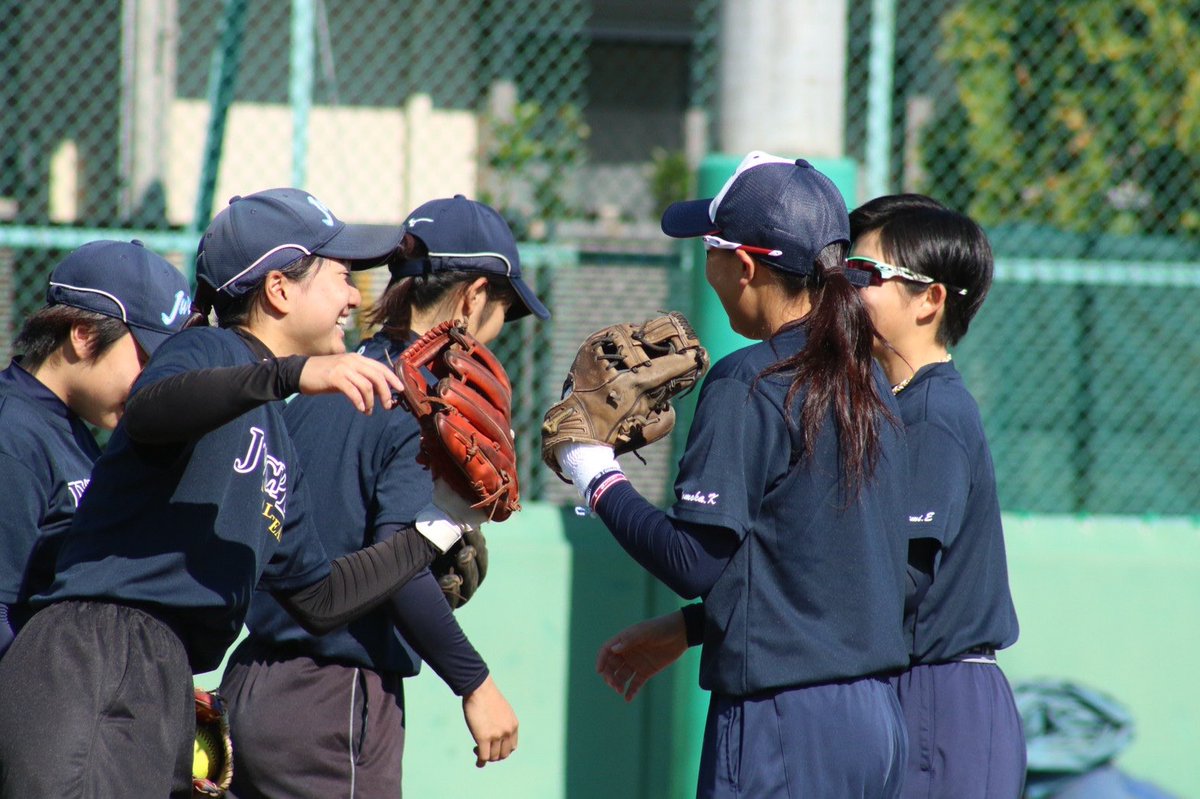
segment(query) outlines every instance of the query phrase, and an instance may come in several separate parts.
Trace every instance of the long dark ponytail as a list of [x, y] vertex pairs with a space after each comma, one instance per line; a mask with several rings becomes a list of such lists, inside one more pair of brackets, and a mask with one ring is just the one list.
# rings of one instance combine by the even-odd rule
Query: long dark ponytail
[[[784, 406], [791, 409], [800, 391], [805, 391], [798, 419], [803, 448], [800, 457], [810, 456], [828, 414], [832, 410], [838, 436], [843, 478], [852, 496], [873, 473], [880, 454], [880, 436], [885, 425], [898, 425], [898, 421], [882, 398], [874, 375], [873, 344], [878, 334], [858, 289], [849, 282], [843, 268], [849, 245], [839, 241], [824, 248], [817, 256], [813, 273], [802, 277], [776, 271], [789, 295], [808, 291], [812, 308], [806, 316], [784, 327], [785, 331], [801, 324], [807, 328], [807, 341], [804, 349], [771, 365], [760, 374], [760, 378], [775, 374], [792, 375]], [[797, 424], [791, 414], [787, 415], [789, 425]]]

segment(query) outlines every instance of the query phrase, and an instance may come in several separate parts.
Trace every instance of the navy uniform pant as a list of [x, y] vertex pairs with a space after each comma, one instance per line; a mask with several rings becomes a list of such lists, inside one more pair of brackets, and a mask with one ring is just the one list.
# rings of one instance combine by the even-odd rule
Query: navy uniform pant
[[228, 704], [234, 749], [234, 779], [231, 794], [234, 799], [325, 799], [330, 796], [356, 799], [397, 799], [401, 794], [401, 768], [404, 740], [403, 694], [401, 677], [341, 664], [314, 661], [309, 657], [272, 658], [256, 653], [246, 644], [232, 656], [220, 689]]
[[891, 680], [900, 702], [908, 729], [909, 749], [903, 796], [907, 799], [1016, 799], [1022, 794], [1026, 769], [1026, 751], [1023, 731], [1010, 686], [992, 657], [981, 657], [974, 660], [917, 666]]
[[195, 715], [191, 670], [182, 643], [170, 627], [142, 610], [104, 602], [65, 601], [40, 610], [24, 627], [0, 663], [0, 797], [7, 799], [126, 799], [130, 797], [190, 797]]
[[864, 678], [859, 680], [790, 689], [743, 698], [713, 693], [705, 731], [697, 794], [702, 799], [716, 798], [893, 799], [899, 797], [907, 748], [905, 728], [895, 693], [884, 679]]

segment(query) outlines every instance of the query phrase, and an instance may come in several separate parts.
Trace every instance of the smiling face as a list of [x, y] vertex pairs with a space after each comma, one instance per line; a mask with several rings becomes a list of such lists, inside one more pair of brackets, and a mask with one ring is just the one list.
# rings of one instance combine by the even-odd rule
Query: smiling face
[[351, 273], [346, 263], [330, 259], [323, 259], [303, 278], [290, 284], [293, 302], [286, 319], [289, 334], [297, 353], [308, 355], [340, 354], [346, 351], [345, 328], [351, 311], [360, 305], [361, 295], [351, 278]]

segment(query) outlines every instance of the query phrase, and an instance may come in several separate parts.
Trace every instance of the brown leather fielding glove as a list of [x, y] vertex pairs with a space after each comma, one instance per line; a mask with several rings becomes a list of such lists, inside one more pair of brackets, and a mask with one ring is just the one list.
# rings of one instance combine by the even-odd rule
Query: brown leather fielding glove
[[[504, 369], [489, 350], [467, 333], [464, 325], [456, 321], [446, 321], [434, 327], [405, 350], [395, 369], [405, 386], [403, 402], [421, 426], [419, 462], [431, 469], [434, 479], [442, 479], [474, 507], [485, 512], [492, 521], [503, 521], [520, 507], [514, 443], [511, 419], [511, 387]], [[432, 372], [438, 382], [431, 387], [422, 373], [422, 367]]]
[[570, 482], [563, 474], [553, 452], [556, 445], [566, 442], [596, 443], [612, 446], [616, 455], [634, 451], [669, 434], [676, 418], [669, 400], [692, 388], [708, 368], [708, 357], [689, 322], [679, 312], [670, 312], [639, 325], [627, 324], [611, 325], [592, 334], [580, 347], [564, 385], [563, 399], [546, 412], [542, 426], [542, 459], [566, 482]]

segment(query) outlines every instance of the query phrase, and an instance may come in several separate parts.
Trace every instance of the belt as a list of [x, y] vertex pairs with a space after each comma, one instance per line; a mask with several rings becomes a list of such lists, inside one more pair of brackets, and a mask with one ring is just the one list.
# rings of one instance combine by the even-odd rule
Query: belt
[[959, 655], [950, 659], [956, 662], [986, 664], [996, 664], [996, 651], [994, 647], [988, 646], [978, 646], [967, 650]]

